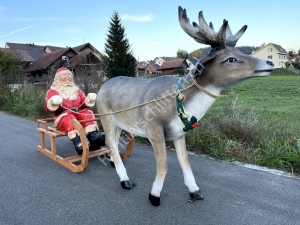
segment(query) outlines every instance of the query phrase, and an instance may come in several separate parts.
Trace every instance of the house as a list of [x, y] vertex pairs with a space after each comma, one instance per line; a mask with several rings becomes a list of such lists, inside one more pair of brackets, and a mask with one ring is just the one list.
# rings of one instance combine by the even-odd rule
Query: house
[[165, 61], [170, 61], [179, 59], [180, 58], [172, 57], [157, 57], [153, 60], [157, 65], [161, 66]]
[[138, 75], [139, 76], [144, 76], [148, 74], [152, 74], [155, 73], [161, 75], [172, 75], [180, 73], [179, 69], [180, 70], [182, 70], [181, 73], [186, 73], [187, 71], [188, 66], [187, 62], [183, 59], [174, 57], [157, 57], [153, 60], [149, 60], [142, 62], [138, 62], [136, 67]]
[[99, 76], [103, 75], [105, 70], [105, 66], [103, 62], [102, 63], [103, 56], [96, 48], [89, 43], [82, 44], [73, 48], [69, 47], [64, 48], [60, 47], [45, 45], [47, 46], [35, 45], [34, 43], [30, 44], [13, 43], [7, 42], [4, 49], [8, 50], [20, 59], [24, 66], [24, 72], [28, 74], [27, 81], [32, 82], [39, 82], [47, 79], [47, 74], [54, 74], [56, 69], [63, 66], [71, 69], [75, 73], [80, 71], [86, 75], [90, 75], [92, 70], [94, 70], [93, 72]]
[[43, 55], [63, 48], [59, 47], [51, 46], [46, 46], [36, 45], [33, 43], [28, 43], [24, 44], [20, 43], [14, 43], [6, 42], [5, 47], [5, 49], [9, 49], [10, 52], [20, 59], [20, 61], [24, 64], [24, 68], [26, 68], [31, 63], [35, 61]]
[[188, 70], [190, 70], [194, 69], [196, 64], [200, 59], [202, 57], [197, 58], [197, 57], [193, 58], [188, 58], [187, 57], [186, 62], [188, 66]]
[[51, 46], [46, 45], [44, 51], [46, 53], [50, 53], [64, 48], [61, 47]]
[[188, 65], [186, 61], [187, 60], [177, 58], [177, 59], [169, 61], [167, 61], [163, 62], [160, 68], [161, 74], [164, 75], [171, 75], [178, 74], [178, 70], [181, 68], [184, 70], [181, 72], [186, 73], [187, 71]]
[[35, 61], [31, 63], [28, 67], [24, 69], [24, 72], [28, 74], [31, 79], [32, 82], [40, 82], [44, 80], [45, 78], [44, 76], [52, 72], [49, 70], [53, 69], [52, 74], [55, 74], [55, 70], [60, 67], [64, 66], [66, 64], [65, 60], [66, 56], [68, 58], [73, 58], [78, 53], [71, 48], [69, 47], [63, 49], [52, 52], [45, 54], [40, 57]]
[[262, 59], [268, 60], [273, 62], [274, 64], [274, 68], [284, 68], [285, 66], [285, 62], [290, 60], [287, 59], [288, 54], [284, 48], [283, 48], [279, 45], [272, 43], [268, 43], [270, 44], [264, 45], [259, 49], [251, 54], [251, 56]]
[[159, 65], [154, 62], [156, 61], [148, 61], [148, 63], [145, 69], [146, 74], [158, 73], [159, 75], [160, 71], [160, 67]]
[[299, 63], [300, 61], [300, 55], [298, 55], [295, 59], [294, 61]]
[[144, 76], [145, 72], [145, 67], [146, 69], [147, 63], [145, 62], [137, 62], [136, 67], [136, 73], [137, 77], [139, 77]]
[[81, 54], [79, 53], [85, 53], [85, 55], [88, 51], [88, 53], [93, 52], [93, 54], [97, 56], [99, 59], [103, 59], [103, 55], [93, 46], [89, 43], [86, 43], [75, 47], [73, 47], [73, 51], [74, 49], [77, 53]]

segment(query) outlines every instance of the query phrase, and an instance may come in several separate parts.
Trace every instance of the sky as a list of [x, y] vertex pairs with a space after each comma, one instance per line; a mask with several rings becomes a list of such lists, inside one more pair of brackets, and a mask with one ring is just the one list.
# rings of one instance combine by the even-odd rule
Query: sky
[[281, 45], [287, 51], [293, 50], [297, 52], [300, 48], [300, 22], [299, 18], [300, 0], [294, 0], [283, 1], [279, 0], [232, 0], [228, 1], [220, 0], [211, 0], [207, 1], [201, 0], [124, 0], [87, 0], [83, 1], [77, 0], [52, 1], [45, 0], [41, 1], [31, 0], [10, 0], [8, 1], [0, 1], [0, 48], [5, 47], [5, 42], [20, 43], [33, 43], [37, 45], [48, 45], [62, 47], [74, 47], [88, 42], [104, 54], [104, 46], [108, 33], [109, 23], [114, 12], [118, 12], [121, 18], [121, 22], [125, 29], [126, 37], [128, 39], [135, 57], [139, 61], [152, 60], [156, 57], [168, 56], [175, 57], [178, 50], [184, 50], [189, 53], [200, 48], [209, 47], [195, 41], [183, 31], [178, 22], [178, 5], [186, 9], [190, 22], [198, 22], [198, 15], [201, 10], [207, 23], [212, 22], [217, 32], [221, 26], [224, 19], [228, 20], [233, 35], [245, 24], [249, 27], [239, 40], [236, 46], [259, 46], [270, 43]]

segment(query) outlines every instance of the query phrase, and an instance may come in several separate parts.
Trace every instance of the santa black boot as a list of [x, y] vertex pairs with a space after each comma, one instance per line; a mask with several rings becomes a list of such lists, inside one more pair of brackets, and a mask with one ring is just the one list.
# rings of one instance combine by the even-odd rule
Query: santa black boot
[[90, 143], [90, 150], [93, 151], [98, 150], [103, 146], [105, 146], [105, 135], [104, 133], [102, 134], [99, 133], [98, 130], [94, 130], [96, 131], [92, 131], [87, 134], [87, 137]]
[[77, 131], [72, 131], [68, 133], [68, 136], [73, 143], [76, 151], [78, 155], [82, 155], [83, 151], [82, 144], [80, 138], [76, 132]]

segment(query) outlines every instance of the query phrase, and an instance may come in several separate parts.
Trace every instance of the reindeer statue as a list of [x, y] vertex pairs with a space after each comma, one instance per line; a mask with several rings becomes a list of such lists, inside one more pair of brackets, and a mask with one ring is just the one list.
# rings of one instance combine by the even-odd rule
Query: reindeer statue
[[193, 27], [190, 23], [185, 10], [179, 6], [178, 10], [179, 22], [183, 30], [197, 42], [211, 46], [210, 52], [198, 61], [195, 69], [190, 70], [188, 74], [180, 78], [171, 76], [160, 76], [154, 79], [132, 78], [121, 76], [110, 79], [100, 88], [97, 98], [97, 107], [106, 136], [106, 142], [113, 160], [117, 174], [120, 178], [121, 186], [125, 189], [131, 189], [134, 185], [130, 181], [118, 151], [118, 144], [121, 131], [125, 130], [135, 135], [148, 138], [154, 150], [157, 170], [155, 180], [148, 198], [153, 206], [160, 206], [160, 196], [167, 171], [167, 159], [165, 141], [173, 141], [179, 162], [183, 172], [185, 184], [188, 188], [191, 200], [200, 200], [204, 198], [196, 182], [189, 161], [185, 141], [185, 132], [196, 127], [198, 123], [215, 101], [222, 90], [247, 79], [255, 77], [268, 76], [274, 68], [274, 64], [270, 61], [258, 59], [244, 54], [235, 48], [236, 43], [248, 27], [244, 26], [234, 35], [225, 19], [219, 31], [215, 32], [212, 24], [208, 25], [204, 19], [202, 11], [199, 12], [199, 25], [193, 22]]

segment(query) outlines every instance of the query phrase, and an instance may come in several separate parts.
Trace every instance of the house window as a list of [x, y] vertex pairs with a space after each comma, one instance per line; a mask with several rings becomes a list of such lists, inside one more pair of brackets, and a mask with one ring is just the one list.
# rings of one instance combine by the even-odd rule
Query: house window
[[267, 57], [269, 58], [267, 59], [272, 59], [272, 55], [271, 55]]
[[269, 47], [268, 52], [272, 52], [272, 48], [270, 48]]

